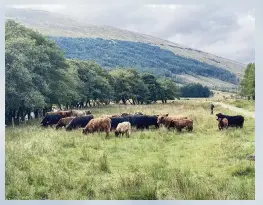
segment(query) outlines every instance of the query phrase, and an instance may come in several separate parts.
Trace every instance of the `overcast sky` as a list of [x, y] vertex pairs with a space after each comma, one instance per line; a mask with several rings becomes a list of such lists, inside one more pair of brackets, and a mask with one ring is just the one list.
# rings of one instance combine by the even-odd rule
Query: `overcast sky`
[[255, 60], [255, 8], [250, 8], [246, 6], [233, 7], [225, 6], [220, 7], [211, 5], [158, 5], [128, 4], [118, 4], [112, 5], [108, 4], [94, 5], [90, 4], [88, 5], [31, 5], [21, 6], [23, 7], [32, 8], [61, 13], [80, 20], [83, 20], [89, 24], [100, 25], [107, 25], [122, 29], [125, 29], [158, 37], [201, 50], [244, 63], [247, 63]]

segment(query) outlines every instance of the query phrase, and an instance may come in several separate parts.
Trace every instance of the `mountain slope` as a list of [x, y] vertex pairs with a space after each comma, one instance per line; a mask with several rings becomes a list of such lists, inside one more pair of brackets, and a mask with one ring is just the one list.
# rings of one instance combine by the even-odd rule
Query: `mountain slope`
[[124, 67], [125, 68], [130, 67], [135, 68], [139, 71], [145, 71], [150, 72], [156, 75], [165, 76], [172, 78], [176, 75], [181, 74], [198, 75], [206, 77], [212, 77], [234, 84], [238, 83], [236, 76], [232, 73], [224, 69], [204, 63], [202, 63], [196, 60], [176, 55], [172, 52], [168, 50], [162, 49], [159, 47], [144, 43], [134, 42], [128, 41], [112, 40], [85, 38], [55, 37], [49, 37], [52, 39], [65, 51], [67, 58], [75, 58], [85, 60], [93, 60], [97, 62], [103, 67], [108, 68]]
[[[178, 55], [184, 57], [197, 60], [229, 71], [233, 73], [238, 77], [242, 77], [245, 68], [244, 64], [240, 63], [197, 50], [193, 49], [171, 42], [158, 38], [125, 30], [118, 29], [105, 26], [100, 26], [88, 25], [82, 22], [70, 19], [63, 15], [42, 11], [27, 9], [20, 9], [6, 8], [6, 19], [15, 19], [21, 22], [25, 25], [29, 27], [33, 28], [48, 36], [59, 37], [59, 36], [68, 37], [96, 38], [109, 39], [113, 39], [125, 41], [138, 42], [145, 43], [157, 46], [166, 50], [172, 51], [173, 53]], [[199, 78], [200, 80], [205, 82], [205, 78]], [[187, 82], [188, 77], [183, 79]], [[229, 87], [226, 83], [226, 85], [222, 87]], [[214, 85], [218, 85], [216, 81]], [[197, 75], [192, 77], [198, 77]], [[220, 83], [220, 87], [223, 85]], [[214, 77], [208, 76], [209, 78]]]

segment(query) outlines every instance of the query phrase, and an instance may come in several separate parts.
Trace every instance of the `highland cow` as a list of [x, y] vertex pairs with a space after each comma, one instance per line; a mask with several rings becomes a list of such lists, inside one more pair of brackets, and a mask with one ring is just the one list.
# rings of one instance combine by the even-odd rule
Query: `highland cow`
[[110, 136], [109, 135], [109, 134], [111, 127], [111, 119], [109, 118], [98, 118], [94, 119], [90, 120], [90, 121], [83, 130], [83, 134], [91, 133], [95, 132], [104, 131], [106, 132], [106, 137]]
[[66, 127], [75, 117], [67, 117], [65, 118], [61, 118], [58, 122], [56, 126], [56, 129], [58, 129], [62, 127]]
[[123, 123], [119, 123], [115, 131], [115, 135], [118, 136], [121, 134], [123, 137], [123, 134], [126, 134], [127, 137], [130, 137], [131, 131], [131, 123], [129, 122], [121, 122]]
[[174, 124], [172, 123], [174, 120], [187, 119], [187, 117], [185, 116], [168, 116], [168, 114], [164, 114], [166, 115], [159, 115], [157, 121], [158, 124], [163, 124], [165, 127], [169, 129], [169, 128], [174, 126]]
[[221, 130], [225, 128], [227, 129], [228, 127], [228, 122], [227, 118], [218, 118], [218, 126], [219, 130]]
[[187, 131], [192, 131], [193, 129], [193, 120], [189, 119], [176, 119], [178, 120], [173, 120], [172, 123], [172, 127], [175, 127], [180, 133], [182, 129], [185, 128], [186, 128]]

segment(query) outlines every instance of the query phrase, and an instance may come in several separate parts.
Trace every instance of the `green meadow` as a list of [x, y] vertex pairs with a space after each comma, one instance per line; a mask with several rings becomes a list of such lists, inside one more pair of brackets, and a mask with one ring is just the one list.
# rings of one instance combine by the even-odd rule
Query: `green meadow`
[[[255, 162], [247, 160], [247, 156], [255, 152], [255, 122], [253, 118], [245, 117], [244, 129], [230, 128], [222, 131], [218, 131], [216, 116], [210, 114], [210, 103], [191, 100], [183, 100], [165, 104], [141, 105], [110, 105], [90, 109], [96, 118], [104, 114], [115, 114], [125, 112], [142, 112], [146, 114], [161, 114], [168, 113], [172, 115], [183, 114], [194, 120], [194, 128], [192, 133], [184, 130], [180, 133], [175, 130], [168, 130], [162, 127], [158, 129], [152, 128], [148, 130], [140, 131], [133, 129], [130, 138], [122, 137], [116, 137], [112, 131], [108, 140], [105, 133], [99, 133], [83, 135], [80, 129], [68, 132], [63, 129], [45, 128], [40, 127], [39, 121], [32, 121], [25, 125], [13, 128], [6, 128], [5, 143], [5, 156], [6, 164], [5, 175], [6, 199], [42, 199], [65, 200], [76, 199], [85, 200], [89, 199], [144, 200], [156, 200], [167, 199], [190, 200], [207, 199], [222, 200], [228, 199], [241, 200], [255, 200]], [[238, 114], [226, 109], [217, 107], [216, 112], [222, 112], [228, 114]]]

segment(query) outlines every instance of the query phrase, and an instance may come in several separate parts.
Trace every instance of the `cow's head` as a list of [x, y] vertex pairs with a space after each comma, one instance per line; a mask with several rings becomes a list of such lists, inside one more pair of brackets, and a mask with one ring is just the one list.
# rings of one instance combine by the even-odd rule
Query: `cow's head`
[[120, 132], [116, 130], [115, 131], [115, 135], [116, 137], [119, 136]]
[[84, 112], [88, 115], [92, 113], [90, 112], [92, 111], [88, 110]]
[[165, 118], [168, 117], [169, 114], [167, 113], [168, 114], [160, 115], [157, 117], [157, 123], [159, 124], [163, 123]]
[[70, 131], [72, 128], [69, 123], [66, 127], [66, 131]]
[[88, 130], [84, 128], [83, 127], [82, 132], [83, 134], [87, 134], [88, 132]]
[[222, 113], [218, 113], [217, 115], [216, 113], [217, 119], [218, 120], [219, 118], [223, 118], [223, 114]]

